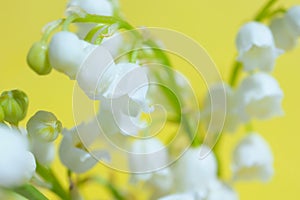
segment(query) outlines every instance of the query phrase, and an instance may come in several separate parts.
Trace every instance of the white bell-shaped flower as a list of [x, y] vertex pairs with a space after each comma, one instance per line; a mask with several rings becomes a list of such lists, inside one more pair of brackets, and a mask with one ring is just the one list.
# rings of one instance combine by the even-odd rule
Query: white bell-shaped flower
[[161, 200], [211, 200], [238, 200], [238, 197], [234, 190], [229, 186], [225, 184], [218, 180], [215, 180], [210, 182], [210, 183], [206, 185], [206, 188], [201, 188], [197, 191], [189, 192], [178, 194], [171, 195], [158, 199]]
[[246, 137], [242, 139], [236, 147], [233, 154], [232, 168], [233, 174], [233, 180], [255, 180], [257, 179], [263, 181], [268, 181], [272, 176], [274, 172], [273, 167], [273, 157], [271, 149], [267, 143], [259, 134], [255, 133], [249, 133]]
[[29, 152], [29, 147], [28, 142], [26, 138], [16, 131], [2, 125], [0, 127], [0, 187], [6, 188], [17, 187], [22, 185], [29, 181], [32, 177], [35, 171], [36, 167], [35, 159], [31, 152]]
[[224, 83], [220, 83], [212, 86], [209, 90], [204, 103], [204, 109], [202, 115], [208, 129], [208, 133], [219, 133], [225, 131], [234, 132], [238, 126], [241, 122], [241, 117], [239, 109], [240, 105], [238, 99], [236, 98], [235, 91], [228, 85]]
[[294, 34], [294, 32], [289, 23], [286, 16], [282, 17], [279, 17], [275, 18], [271, 21], [270, 28], [273, 34], [276, 46], [281, 49], [287, 50], [291, 50], [292, 49], [296, 46], [297, 42], [297, 35]]
[[239, 111], [244, 114], [243, 118], [246, 121], [252, 118], [263, 119], [268, 119], [274, 116], [279, 116], [283, 114], [283, 111], [281, 105], [283, 97], [283, 93], [279, 85], [275, 79], [271, 76], [265, 73], [256, 73], [245, 78], [239, 87], [237, 92], [237, 96], [238, 100], [242, 103], [243, 107], [244, 108]]
[[46, 166], [51, 164], [55, 157], [55, 146], [53, 142], [45, 142], [34, 138], [30, 138], [30, 147], [31, 151], [34, 155], [34, 156], [38, 163], [39, 163]]
[[242, 26], [237, 34], [236, 43], [239, 55], [238, 56], [238, 61], [242, 62], [246, 71], [252, 71], [258, 68], [259, 69], [265, 71], [272, 71], [275, 64], [275, 60], [282, 52], [282, 50], [276, 49], [273, 38], [272, 33], [268, 27], [263, 24], [256, 22], [249, 22]]
[[[96, 15], [108, 16], [112, 16], [114, 11], [114, 10], [113, 6], [109, 0], [70, 0], [68, 4], [67, 5], [66, 12], [66, 16], [69, 16], [73, 14], [73, 13], [77, 13], [80, 9], [89, 14]], [[77, 34], [82, 40], [87, 34], [95, 25], [96, 24], [90, 23], [76, 23], [76, 24], [78, 28]]]
[[66, 15], [68, 15], [72, 14], [72, 11], [71, 14], [69, 9], [69, 8], [74, 7], [78, 7], [86, 12], [90, 14], [100, 15], [109, 16], [113, 15], [113, 7], [109, 0], [70, 0], [68, 4], [67, 5], [67, 11]]
[[299, 37], [300, 35], [300, 5], [296, 5], [298, 6], [294, 6], [290, 8], [287, 12], [285, 16], [287, 21], [288, 21], [290, 28], [293, 32], [295, 36]]
[[154, 174], [155, 173], [163, 173], [165, 172], [161, 171], [158, 170], [162, 169], [167, 166], [169, 160], [168, 159], [168, 153], [166, 148], [161, 141], [155, 138], [149, 138], [151, 139], [147, 139], [135, 140], [132, 145], [129, 152], [128, 153], [129, 167], [130, 171], [134, 173], [139, 174], [139, 178], [146, 180], [150, 179]]
[[218, 180], [217, 180], [210, 182], [210, 183], [206, 192], [202, 192], [202, 194], [205, 194], [205, 198], [203, 199], [210, 200], [237, 200], [239, 199], [237, 193], [228, 185]]
[[74, 33], [66, 31], [62, 31], [57, 33], [53, 36], [49, 45], [49, 61], [51, 66], [58, 71], [64, 73], [70, 77], [70, 79], [75, 79], [79, 69], [81, 65], [85, 59], [97, 46], [91, 44], [79, 39]]
[[146, 139], [138, 140], [134, 141], [128, 154], [129, 168], [132, 173], [134, 173], [130, 179], [134, 182], [140, 181], [145, 182], [148, 187], [155, 189], [156, 193], [152, 197], [152, 199], [167, 193], [171, 188], [173, 183], [172, 174], [169, 168], [166, 168], [169, 162], [167, 149], [166, 148], [161, 141], [155, 138]]
[[63, 133], [64, 136], [61, 142], [59, 150], [60, 160], [67, 168], [76, 173], [81, 173], [85, 172], [95, 166], [98, 161], [102, 159], [106, 160], [110, 159], [106, 151], [100, 150], [94, 150], [89, 153], [88, 147], [93, 144], [93, 143], [99, 135], [101, 130], [100, 131], [97, 121], [95, 119], [87, 123], [83, 123], [79, 125], [74, 127], [70, 130], [64, 130]]
[[127, 95], [132, 99], [141, 103], [144, 104], [146, 96], [148, 89], [148, 81], [147, 72], [146, 68], [145, 68], [133, 63], [126, 63], [126, 62], [115, 64], [112, 56], [110, 52], [102, 46], [98, 46], [85, 60], [82, 64], [80, 69], [78, 73], [77, 80], [80, 87], [91, 99], [95, 99], [99, 100], [106, 99], [112, 99], [121, 97]]
[[119, 133], [126, 135], [137, 135], [140, 130], [144, 129], [147, 125], [141, 118], [141, 116], [143, 111], [141, 106], [126, 96], [112, 100], [108, 100], [102, 99], [100, 107], [98, 117], [100, 126], [104, 134], [108, 134], [109, 135]]
[[[199, 191], [202, 188], [206, 188], [207, 184], [211, 181], [217, 179], [217, 162], [214, 154], [210, 150], [207, 146], [202, 146], [198, 148], [191, 148], [186, 151], [183, 155], [175, 164], [173, 169], [174, 179], [174, 191], [181, 192]], [[202, 151], [209, 152], [205, 158], [200, 158], [200, 152]]]

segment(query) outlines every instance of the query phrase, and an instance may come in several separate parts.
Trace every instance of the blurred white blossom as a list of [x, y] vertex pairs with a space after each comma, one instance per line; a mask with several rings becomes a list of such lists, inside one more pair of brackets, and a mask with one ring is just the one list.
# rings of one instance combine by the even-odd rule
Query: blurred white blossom
[[59, 154], [61, 162], [70, 170], [76, 173], [81, 173], [85, 172], [95, 166], [99, 159], [109, 160], [109, 156], [106, 151], [100, 150], [94, 150], [89, 152], [88, 148], [90, 144], [91, 146], [95, 140], [101, 133], [96, 118], [87, 123], [83, 123], [77, 126], [76, 126], [69, 130], [64, 130], [63, 133], [64, 136], [61, 142], [59, 150]]
[[246, 121], [252, 118], [263, 119], [268, 119], [274, 116], [279, 116], [283, 114], [282, 106], [281, 105], [283, 97], [283, 93], [279, 85], [275, 79], [271, 76], [265, 73], [256, 73], [249, 76], [244, 79], [238, 89], [237, 94], [238, 101], [242, 103], [244, 109], [239, 111], [244, 114], [243, 119]]
[[238, 61], [242, 62], [246, 71], [252, 71], [258, 68], [260, 70], [269, 72], [272, 71], [275, 64], [275, 60], [283, 51], [276, 48], [275, 46], [274, 39], [272, 33], [268, 27], [261, 23], [255, 22], [248, 22], [241, 27], [237, 35], [236, 41], [236, 45], [238, 50], [239, 56], [238, 54]]
[[217, 180], [214, 180], [207, 184], [205, 188], [201, 188], [197, 191], [171, 195], [158, 199], [160, 200], [238, 200], [238, 197], [234, 190], [229, 186]]
[[204, 105], [204, 109], [202, 115], [209, 133], [219, 133], [225, 131], [234, 132], [238, 126], [241, 122], [240, 107], [240, 103], [236, 97], [235, 91], [231, 87], [225, 83], [219, 83], [211, 86], [205, 99]]
[[[76, 13], [81, 9], [85, 12], [89, 14], [96, 15], [108, 16], [112, 16], [113, 14], [113, 6], [109, 0], [70, 0], [68, 4], [67, 5], [66, 12], [66, 16], [70, 16], [71, 14]], [[96, 24], [88, 23], [75, 23], [78, 27], [77, 35], [81, 38], [83, 39], [87, 34], [95, 25]]]
[[272, 176], [274, 172], [273, 167], [273, 156], [270, 148], [268, 144], [259, 134], [255, 133], [250, 133], [242, 139], [236, 147], [233, 153], [232, 169], [233, 173], [233, 180], [255, 180], [257, 179], [263, 181], [268, 181]]
[[271, 21], [270, 28], [273, 34], [276, 46], [281, 49], [287, 50], [291, 50], [292, 49], [296, 46], [298, 37], [296, 36], [290, 26], [289, 22], [288, 22], [286, 17], [278, 17], [276, 18], [275, 18]]
[[300, 35], [300, 7], [299, 5], [291, 7], [288, 11], [287, 10], [286, 16], [285, 16], [290, 26], [290, 27], [294, 34], [295, 35], [299, 37]]
[[8, 188], [21, 186], [30, 180], [35, 172], [36, 166], [34, 157], [30, 151], [29, 153], [29, 147], [28, 143], [27, 138], [17, 131], [1, 125], [0, 128], [0, 159], [0, 187]]
[[130, 151], [128, 152], [129, 166], [131, 172], [136, 173], [138, 174], [138, 178], [145, 180], [149, 180], [154, 174], [155, 173], [160, 173], [162, 172], [158, 170], [165, 168], [168, 163], [168, 153], [166, 148], [161, 141], [155, 138], [149, 138], [151, 139], [147, 139], [135, 140], [132, 144]]
[[42, 164], [43, 165], [50, 165], [52, 162], [54, 160], [56, 151], [55, 150], [55, 144], [52, 142], [46, 142], [39, 140], [35, 138], [30, 138], [30, 149], [38, 163]]
[[74, 33], [66, 31], [62, 31], [55, 34], [52, 38], [49, 45], [49, 61], [51, 66], [58, 71], [66, 74], [71, 79], [75, 79], [79, 69], [81, 65], [85, 59], [97, 46], [91, 44], [79, 39]]
[[[210, 148], [202, 145], [201, 147], [188, 149], [179, 160], [175, 163], [173, 167], [174, 181], [174, 191], [179, 192], [188, 192], [197, 191], [201, 189], [206, 187], [209, 182], [217, 179], [217, 162], [214, 153], [210, 152]], [[200, 152], [202, 151], [209, 152], [204, 159], [200, 158]]]

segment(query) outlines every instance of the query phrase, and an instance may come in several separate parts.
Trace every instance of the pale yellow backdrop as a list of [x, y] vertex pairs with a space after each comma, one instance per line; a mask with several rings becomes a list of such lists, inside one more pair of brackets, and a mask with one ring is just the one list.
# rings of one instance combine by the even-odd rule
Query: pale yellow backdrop
[[[19, 87], [26, 92], [30, 99], [29, 115], [33, 114], [36, 110], [41, 109], [53, 111], [66, 127], [73, 126], [72, 107], [72, 93], [73, 83], [65, 76], [53, 71], [50, 76], [39, 77], [28, 68], [25, 61], [27, 51], [31, 44], [40, 38], [40, 31], [42, 26], [49, 21], [62, 17], [66, 1], [58, 0], [1, 0], [0, 13], [1, 30], [0, 35], [1, 40], [0, 47], [0, 91]], [[121, 0], [122, 9], [128, 20], [134, 25], [140, 25], [169, 28], [183, 33], [193, 38], [205, 47], [215, 61], [224, 77], [228, 78], [229, 66], [235, 54], [234, 37], [240, 25], [245, 21], [251, 18], [256, 10], [265, 2], [261, 0], [139, 0]], [[279, 81], [285, 93], [284, 105], [285, 113], [284, 118], [277, 118], [270, 121], [256, 123], [255, 127], [270, 143], [275, 156], [275, 175], [272, 181], [266, 184], [256, 183], [239, 183], [234, 186], [239, 193], [242, 200], [265, 199], [300, 199], [300, 149], [299, 110], [300, 96], [299, 92], [300, 80], [300, 44], [297, 49], [279, 58], [274, 74]], [[226, 136], [223, 145], [225, 163], [229, 164], [230, 152], [235, 141], [232, 136]], [[300, 0], [282, 0], [280, 4], [287, 6], [300, 4]], [[93, 193], [98, 193], [102, 192], [94, 189]], [[60, 169], [56, 163], [55, 168]]]

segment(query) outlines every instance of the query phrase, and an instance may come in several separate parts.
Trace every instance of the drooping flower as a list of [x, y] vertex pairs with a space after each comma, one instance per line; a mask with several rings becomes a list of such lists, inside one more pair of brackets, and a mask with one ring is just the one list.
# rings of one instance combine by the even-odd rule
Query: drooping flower
[[[189, 192], [198, 191], [202, 188], [206, 188], [209, 182], [217, 179], [217, 164], [215, 156], [206, 146], [202, 146], [198, 148], [191, 148], [186, 151], [183, 155], [175, 164], [173, 169], [174, 179], [174, 191], [179, 192]], [[200, 159], [200, 152], [203, 151], [210, 152], [205, 158]]]
[[[78, 12], [78, 9], [82, 9], [85, 12], [89, 14], [96, 15], [108, 16], [112, 16], [114, 11], [113, 6], [109, 0], [70, 0], [68, 4], [67, 5], [66, 12], [66, 16], [69, 16], [73, 14]], [[84, 38], [87, 34], [95, 25], [96, 24], [88, 23], [75, 23], [78, 27], [77, 36], [78, 34], [79, 38], [84, 39]]]
[[128, 160], [130, 172], [134, 174], [130, 178], [134, 182], [142, 181], [150, 188], [156, 189], [156, 194], [152, 195], [152, 199], [167, 193], [171, 189], [173, 181], [172, 174], [170, 170], [167, 166], [169, 161], [167, 149], [159, 139], [153, 138], [148, 139], [136, 140], [132, 143], [131, 148], [128, 153]]
[[120, 132], [129, 135], [136, 135], [139, 130], [144, 127], [144, 123], [140, 119], [142, 112], [150, 112], [153, 110], [149, 105], [147, 98], [148, 87], [149, 83], [146, 70], [138, 65], [131, 63], [124, 63], [114, 64], [110, 53], [102, 47], [98, 47], [89, 57], [83, 65], [78, 74], [77, 79], [80, 88], [92, 99], [96, 99], [101, 101], [100, 111], [99, 114], [100, 124], [105, 133], [113, 133]]
[[75, 79], [79, 69], [81, 65], [85, 59], [97, 46], [91, 44], [79, 39], [74, 33], [66, 31], [62, 31], [57, 33], [53, 36], [49, 45], [49, 61], [51, 66], [58, 71], [66, 74], [71, 79]]
[[72, 12], [70, 13], [68, 9], [68, 8], [73, 7], [78, 7], [82, 9], [86, 12], [90, 14], [100, 15], [109, 16], [113, 15], [113, 7], [109, 0], [70, 0], [68, 4], [67, 5], [67, 13], [65, 14], [69, 15], [73, 13]]
[[206, 188], [201, 188], [197, 191], [171, 195], [158, 199], [160, 200], [210, 200], [238, 200], [238, 197], [234, 190], [229, 186], [217, 180], [214, 180], [207, 184]]
[[272, 176], [274, 172], [273, 167], [273, 156], [270, 148], [266, 141], [257, 133], [250, 133], [242, 139], [236, 147], [233, 153], [232, 169], [233, 173], [233, 180], [255, 180], [257, 179], [263, 181], [268, 181]]
[[291, 30], [293, 31], [294, 35], [299, 37], [300, 35], [300, 6], [298, 5], [296, 6], [294, 6], [290, 8], [287, 12], [285, 16], [289, 24]]
[[242, 26], [237, 34], [236, 43], [239, 55], [238, 56], [238, 61], [242, 62], [246, 71], [252, 71], [258, 68], [258, 69], [269, 72], [272, 71], [275, 64], [275, 59], [283, 52], [275, 47], [274, 39], [272, 33], [268, 27], [261, 23], [255, 22], [249, 22]]
[[98, 116], [100, 126], [104, 133], [109, 135], [119, 133], [126, 135], [137, 135], [139, 131], [145, 128], [146, 126], [145, 122], [141, 118], [142, 113], [143, 111], [140, 105], [136, 104], [136, 103], [126, 96], [112, 100], [102, 100], [101, 103]]
[[235, 92], [229, 85], [221, 83], [212, 86], [209, 90], [204, 103], [204, 109], [202, 114], [207, 126], [209, 133], [219, 133], [223, 131], [227, 131], [231, 132], [235, 131], [237, 127], [241, 122], [241, 118], [239, 109], [240, 107], [239, 103], [237, 100]]
[[146, 180], [151, 178], [154, 174], [149, 172], [159, 173], [161, 172], [157, 170], [163, 169], [168, 163], [168, 154], [166, 148], [161, 141], [155, 138], [151, 138], [149, 139], [135, 140], [132, 145], [128, 156], [129, 162], [129, 167], [132, 173], [139, 173], [140, 175], [139, 177]]
[[108, 155], [106, 151], [100, 150], [94, 150], [89, 152], [88, 148], [90, 144], [91, 146], [95, 140], [99, 135], [101, 130], [100, 130], [98, 125], [97, 120], [93, 119], [93, 120], [87, 123], [83, 123], [77, 126], [76, 126], [69, 130], [64, 130], [63, 133], [64, 136], [61, 142], [59, 150], [60, 160], [67, 168], [76, 173], [81, 173], [85, 172], [95, 166], [99, 159], [103, 159], [108, 160]]
[[274, 116], [279, 116], [283, 114], [281, 104], [283, 97], [283, 93], [276, 80], [271, 76], [265, 73], [256, 73], [245, 78], [242, 82], [238, 89], [237, 94], [237, 99], [241, 102], [243, 106], [243, 110], [240, 110], [241, 113], [244, 113], [244, 117], [245, 121], [252, 118], [263, 119], [268, 119]]
[[289, 23], [286, 16], [282, 17], [279, 17], [275, 18], [271, 21], [270, 28], [273, 34], [276, 46], [281, 49], [287, 50], [291, 50], [292, 49], [296, 46], [297, 42], [298, 36], [294, 34], [294, 32]]
[[55, 146], [53, 142], [48, 142], [42, 141], [38, 139], [34, 138], [30, 138], [30, 150], [33, 154], [38, 163], [39, 163], [46, 166], [51, 164], [55, 157]]
[[6, 188], [17, 187], [22, 185], [29, 181], [32, 177], [35, 171], [36, 165], [34, 157], [29, 150], [28, 142], [26, 138], [16, 131], [2, 125], [0, 127], [0, 186]]

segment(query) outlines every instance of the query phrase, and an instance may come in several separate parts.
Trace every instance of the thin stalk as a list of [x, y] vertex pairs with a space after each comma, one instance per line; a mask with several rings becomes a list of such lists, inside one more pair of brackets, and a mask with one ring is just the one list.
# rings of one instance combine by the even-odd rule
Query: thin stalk
[[26, 185], [13, 189], [14, 192], [30, 200], [47, 200], [49, 199], [45, 196], [38, 190], [33, 186], [29, 184], [26, 184]]

